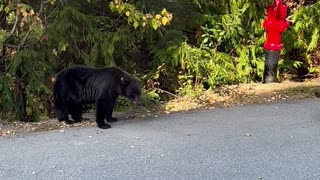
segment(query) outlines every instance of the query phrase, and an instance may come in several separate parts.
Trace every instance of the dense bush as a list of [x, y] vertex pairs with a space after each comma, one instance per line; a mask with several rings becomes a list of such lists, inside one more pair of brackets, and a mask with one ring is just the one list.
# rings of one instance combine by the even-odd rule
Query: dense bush
[[[178, 0], [174, 1], [162, 0], [145, 0], [127, 1], [115, 0], [107, 2], [100, 0], [57, 1], [53, 0], [36, 2], [30, 1], [6, 1], [0, 0], [1, 20], [0, 41], [1, 52], [0, 67], [0, 114], [2, 119], [14, 119], [26, 121], [34, 121], [52, 112], [51, 91], [53, 76], [62, 69], [72, 64], [83, 64], [96, 67], [113, 66], [118, 66], [137, 76], [141, 79], [146, 90], [143, 96], [146, 105], [153, 101], [159, 101], [158, 93], [164, 90], [169, 93], [190, 94], [195, 94], [203, 88], [212, 88], [224, 84], [231, 84], [254, 81], [261, 81], [263, 72], [264, 54], [262, 46], [264, 42], [264, 29], [260, 26], [265, 17], [265, 9], [274, 1], [226, 0], [205, 1], [201, 0]], [[284, 34], [283, 39], [285, 47], [281, 54], [280, 69], [281, 74], [294, 74], [303, 75], [317, 73], [317, 56], [319, 49], [320, 1], [294, 1], [290, 6], [289, 19], [291, 23], [290, 27]], [[122, 100], [119, 104], [126, 102]]]

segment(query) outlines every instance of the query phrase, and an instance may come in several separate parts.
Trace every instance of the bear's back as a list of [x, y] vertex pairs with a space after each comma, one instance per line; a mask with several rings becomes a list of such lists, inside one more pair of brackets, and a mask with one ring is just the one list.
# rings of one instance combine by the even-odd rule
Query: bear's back
[[109, 79], [109, 81], [118, 81], [122, 78], [124, 78], [131, 81], [135, 81], [138, 82], [139, 80], [130, 74], [126, 72], [119, 68], [115, 67], [96, 68], [79, 65], [74, 65], [62, 70], [62, 71], [57, 74], [57, 80], [62, 79], [71, 81], [75, 80], [75, 81], [79, 80], [80, 81], [86, 81], [89, 79], [95, 79], [96, 82], [100, 82]]

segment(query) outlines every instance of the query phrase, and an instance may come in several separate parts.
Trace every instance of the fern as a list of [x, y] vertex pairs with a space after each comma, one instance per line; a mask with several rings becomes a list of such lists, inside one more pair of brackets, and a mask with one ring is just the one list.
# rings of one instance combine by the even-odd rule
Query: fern
[[319, 41], [320, 17], [320, 1], [319, 1], [314, 4], [310, 6], [302, 6], [298, 11], [293, 14], [293, 16], [292, 20], [294, 24], [294, 30], [297, 31], [301, 38], [303, 38], [303, 41], [307, 41], [307, 50], [310, 51], [317, 47]]

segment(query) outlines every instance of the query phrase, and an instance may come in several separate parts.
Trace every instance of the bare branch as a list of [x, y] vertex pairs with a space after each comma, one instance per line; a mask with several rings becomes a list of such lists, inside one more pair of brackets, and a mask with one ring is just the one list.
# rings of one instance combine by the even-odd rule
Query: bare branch
[[174, 94], [168, 91], [158, 88], [153, 88], [153, 89], [163, 93], [165, 93], [177, 98], [180, 98], [180, 96]]
[[26, 35], [25, 35], [21, 41], [18, 46], [17, 51], [19, 51], [26, 41], [30, 34], [30, 30], [29, 30]]
[[286, 19], [286, 20], [290, 22], [293, 22], [292, 17], [293, 19], [293, 15], [288, 16]]
[[108, 29], [108, 32], [110, 32], [110, 31], [113, 27], [119, 20], [124, 14], [126, 12], [122, 12], [112, 24]]
[[65, 4], [64, 0], [60, 0], [60, 2], [63, 6]]
[[13, 27], [8, 38], [12, 35], [13, 35], [13, 34], [16, 29], [18, 22], [19, 16], [19, 12], [17, 8], [16, 13], [15, 22]]
[[[4, 43], [6, 44], [2, 44], [6, 47], [7, 47], [15, 49], [19, 48], [19, 45], [10, 44]], [[33, 45], [37, 42], [39, 42], [37, 41], [39, 40], [35, 41], [26, 45], [21, 45], [20, 48], [25, 48], [29, 47]]]

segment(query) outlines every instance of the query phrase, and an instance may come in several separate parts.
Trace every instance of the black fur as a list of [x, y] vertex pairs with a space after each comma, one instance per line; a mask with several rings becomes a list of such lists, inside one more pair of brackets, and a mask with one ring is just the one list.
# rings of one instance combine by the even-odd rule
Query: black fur
[[66, 123], [74, 123], [68, 118], [68, 114], [71, 114], [72, 119], [76, 122], [80, 122], [82, 118], [82, 104], [88, 104], [95, 103], [96, 111], [96, 120], [98, 127], [105, 129], [112, 127], [105, 123], [105, 119], [109, 122], [116, 121], [116, 118], [112, 118], [112, 114], [115, 103], [119, 95], [124, 96], [133, 101], [137, 100], [141, 93], [139, 80], [118, 68], [112, 67], [99, 69], [82, 66], [75, 66], [62, 70], [56, 77], [56, 81], [53, 88], [53, 93], [55, 110], [59, 121], [66, 121]]

